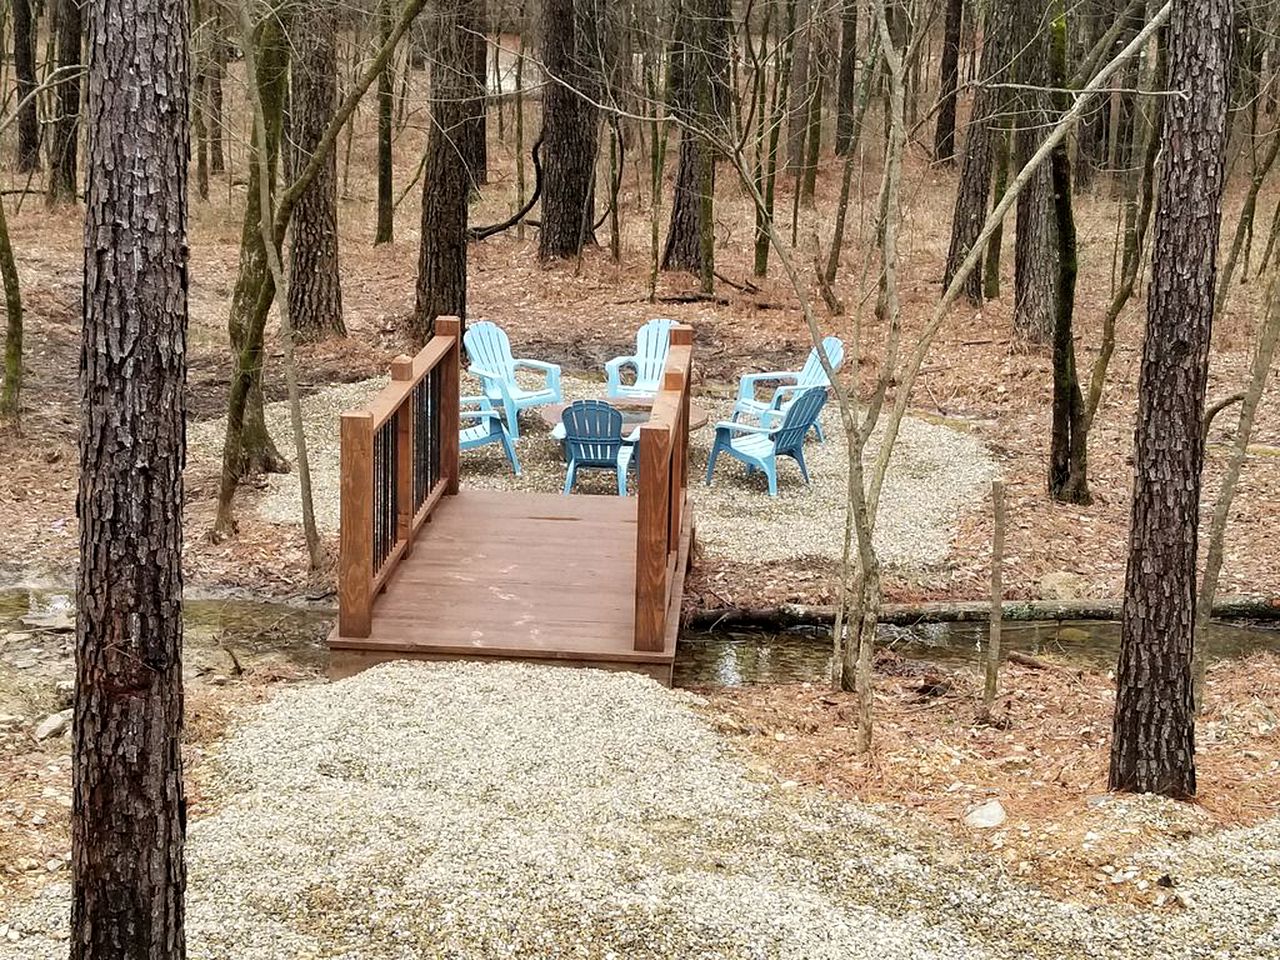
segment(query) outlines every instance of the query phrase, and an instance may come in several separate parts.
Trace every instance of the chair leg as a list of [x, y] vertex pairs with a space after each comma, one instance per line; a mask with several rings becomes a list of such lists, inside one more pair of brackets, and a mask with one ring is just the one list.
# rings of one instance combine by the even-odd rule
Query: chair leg
[[819, 422], [815, 420], [813, 425], [813, 429], [819, 442], [825, 442], [825, 434]]
[[810, 480], [805, 461], [802, 446], [795, 451], [794, 456], [806, 485], [810, 485]]
[[773, 498], [777, 496], [776, 458], [771, 458], [765, 465], [764, 470], [767, 478], [769, 495]]
[[513, 469], [514, 475], [521, 476], [521, 467], [515, 451], [514, 445], [508, 433], [504, 429], [501, 435], [501, 441], [507, 457]]
[[713, 443], [713, 447], [709, 455], [706, 476], [706, 485], [710, 486], [712, 482], [714, 467], [721, 449], [721, 444], [719, 438]]
[[626, 497], [628, 492], [627, 489], [627, 468], [620, 464], [617, 466], [617, 481], [618, 495], [622, 497]]
[[510, 436], [513, 441], [519, 439], [518, 409], [512, 401], [506, 401], [504, 405], [507, 429]]
[[564, 486], [562, 493], [566, 495], [571, 493], [576, 474], [576, 461], [570, 461], [566, 467], [566, 477]]

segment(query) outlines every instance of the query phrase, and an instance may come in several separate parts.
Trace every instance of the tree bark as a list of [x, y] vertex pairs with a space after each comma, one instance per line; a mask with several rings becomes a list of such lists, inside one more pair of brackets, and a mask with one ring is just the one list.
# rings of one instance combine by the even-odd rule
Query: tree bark
[[[393, 241], [394, 230], [393, 171], [392, 137], [393, 103], [393, 67], [389, 64], [378, 76], [377, 100], [378, 104], [378, 127], [377, 136], [378, 152], [377, 215], [374, 246]], [[381, 39], [384, 45], [391, 31], [393, 23], [391, 0], [379, 0], [378, 11]]]
[[[999, 3], [990, 8], [984, 30], [981, 70], [983, 81], [974, 99], [972, 115], [966, 131], [964, 154], [952, 223], [952, 234], [944, 276], [943, 289], [950, 285], [980, 234], [987, 212], [991, 181], [992, 151], [992, 127], [1003, 103], [1002, 92], [989, 85], [1003, 79], [1008, 63], [1013, 4]], [[968, 300], [977, 306], [983, 302], [982, 261], [980, 255], [976, 265], [965, 280], [964, 292]]]
[[468, 177], [473, 188], [487, 183], [487, 75], [488, 47], [486, 38], [487, 26], [487, 0], [469, 0], [467, 6], [469, 23], [465, 26], [466, 34], [463, 39], [466, 57], [464, 72], [467, 79], [464, 108], [464, 122], [458, 138], [460, 151], [465, 159]]
[[210, 172], [215, 175], [225, 173], [223, 117], [223, 82], [226, 72], [227, 46], [222, 19], [222, 8], [220, 3], [213, 3], [210, 25], [211, 38], [210, 47], [211, 61], [205, 82], [208, 107], [207, 120], [210, 156]]
[[40, 134], [37, 97], [31, 95], [37, 90], [35, 47], [38, 26], [32, 0], [13, 0], [14, 59], [16, 79], [16, 93], [20, 103], [18, 121], [18, 172], [29, 172], [39, 168], [39, 152]]
[[593, 0], [543, 0], [543, 63], [549, 76], [543, 90], [543, 138], [547, 157], [538, 255], [541, 261], [577, 257], [587, 242], [594, 242], [593, 190], [598, 140], [599, 59], [597, 9]]
[[1173, 6], [1168, 45], [1169, 86], [1190, 96], [1168, 98], [1163, 136], [1164, 171], [1157, 200], [1146, 334], [1140, 375], [1134, 453], [1135, 471], [1109, 782], [1112, 789], [1188, 797], [1196, 793], [1192, 668], [1198, 524], [1203, 448], [1201, 427], [1213, 316], [1215, 275], [1224, 181], [1233, 11], [1231, 0], [1185, 0]]
[[81, 66], [83, 24], [80, 0], [59, 0], [57, 19], [57, 46], [58, 68], [67, 72], [66, 78], [61, 80], [54, 89], [57, 114], [53, 122], [50, 143], [48, 201], [50, 205], [75, 202], [78, 187], [77, 158], [81, 78], [78, 72]]
[[[91, 64], [89, 84], [79, 487], [80, 563], [77, 582], [75, 718], [73, 726], [72, 899], [71, 960], [179, 960], [184, 957], [185, 811], [180, 740], [182, 725], [182, 529], [187, 318], [187, 187], [189, 132], [189, 5], [150, 0], [95, 0], [89, 6]], [[146, 190], [139, 190], [136, 170], [147, 170]]]
[[20, 423], [21, 393], [23, 377], [23, 309], [19, 278], [2, 201], [0, 201], [0, 277], [3, 281], [4, 299], [7, 317], [4, 353], [3, 386], [0, 390], [0, 422], [7, 423], [16, 428]]
[[[1087, 479], [1087, 436], [1084, 421], [1084, 404], [1077, 371], [1073, 331], [1073, 319], [1078, 268], [1076, 227], [1074, 218], [1070, 163], [1068, 145], [1064, 140], [1054, 148], [1050, 163], [1056, 236], [1058, 241], [1053, 340], [1053, 405], [1049, 479], [1048, 488], [1053, 500], [1085, 505], [1091, 502]], [[1050, 44], [1050, 82], [1057, 90], [1064, 91], [1068, 82], [1066, 59], [1067, 29], [1066, 14], [1061, 0], [1057, 0]], [[1056, 110], [1063, 112], [1069, 108], [1065, 91], [1055, 93]]]
[[843, 157], [853, 149], [856, 133], [854, 114], [857, 109], [857, 70], [858, 8], [857, 0], [843, 0], [840, 11], [841, 36], [838, 75], [837, 111], [835, 141], [835, 153]]
[[472, 185], [468, 159], [457, 146], [473, 119], [469, 113], [473, 79], [470, 70], [473, 49], [465, 29], [476, 13], [476, 0], [440, 0], [435, 9], [435, 55], [432, 60], [432, 99], [421, 213], [421, 237], [413, 330], [414, 340], [423, 344], [432, 334], [435, 317], [446, 315], [457, 316], [465, 321], [467, 284], [467, 200]]
[[[1058, 280], [1057, 255], [1059, 249], [1054, 208], [1054, 188], [1052, 162], [1038, 169], [1017, 202], [1015, 245], [1015, 281], [1013, 327], [1018, 335], [1034, 343], [1043, 344], [1052, 341], [1055, 325]], [[1021, 168], [1043, 141], [1049, 118], [1047, 95], [1042, 90], [1048, 85], [1049, 27], [1041, 0], [1019, 0], [1015, 23], [1015, 50], [1020, 51], [1014, 73], [1020, 83], [1041, 89], [1021, 90], [1013, 142], [1014, 163]]]
[[787, 172], [799, 176], [804, 166], [806, 137], [809, 126], [809, 102], [814, 93], [810, 65], [810, 51], [812, 39], [811, 18], [811, 0], [794, 0], [795, 5], [794, 40], [788, 94], [787, 119]]
[[[288, 299], [290, 317], [299, 341], [308, 341], [344, 335], [337, 229], [337, 174], [335, 150], [328, 150], [321, 171], [297, 200], [290, 228]], [[291, 180], [296, 178], [308, 162], [334, 114], [337, 94], [337, 8], [331, 0], [310, 4], [308, 17], [295, 20], [302, 28], [295, 31], [289, 110], [290, 132], [287, 164]]]
[[941, 98], [935, 126], [935, 161], [947, 163], [953, 162], [955, 151], [955, 130], [960, 38], [963, 18], [963, 0], [947, 0], [941, 67]]

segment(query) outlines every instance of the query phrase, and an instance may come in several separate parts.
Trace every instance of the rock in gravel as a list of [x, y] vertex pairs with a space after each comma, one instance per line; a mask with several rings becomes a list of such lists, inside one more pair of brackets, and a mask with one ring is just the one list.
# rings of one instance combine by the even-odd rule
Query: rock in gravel
[[56, 713], [49, 715], [34, 728], [33, 735], [36, 740], [42, 741], [62, 734], [69, 728], [72, 718], [72, 709], [66, 709]]
[[964, 823], [971, 827], [979, 829], [991, 829], [1001, 826], [1007, 819], [1007, 814], [999, 800], [993, 799], [971, 809], [964, 818]]

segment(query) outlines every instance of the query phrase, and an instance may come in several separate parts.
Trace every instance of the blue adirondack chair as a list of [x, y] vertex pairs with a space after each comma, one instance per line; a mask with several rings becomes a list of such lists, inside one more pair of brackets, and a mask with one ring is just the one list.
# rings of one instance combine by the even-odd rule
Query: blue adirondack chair
[[580, 400], [572, 403], [561, 415], [565, 431], [564, 448], [567, 465], [563, 494], [571, 493], [579, 468], [610, 469], [616, 471], [618, 496], [627, 496], [627, 472], [633, 461], [634, 445], [622, 436], [623, 420], [622, 413], [605, 402], [597, 400]]
[[[515, 451], [513, 442], [500, 413], [494, 410], [490, 400], [483, 396], [461, 398], [459, 448], [464, 451], [493, 443], [501, 444], [516, 476], [521, 475], [521, 467]], [[473, 410], [466, 407], [478, 407]]]
[[[733, 411], [732, 420], [737, 421], [742, 414], [756, 416], [765, 427], [779, 414], [783, 413], [797, 392], [814, 387], [827, 387], [829, 383], [815, 347], [810, 353], [801, 371], [797, 372], [778, 371], [744, 375], [741, 379], [737, 398]], [[823, 340], [823, 349], [833, 369], [838, 371], [843, 361], [844, 345], [838, 337], [830, 336]], [[756, 399], [756, 387], [761, 382], [778, 382], [782, 385], [775, 388], [768, 401]], [[812, 426], [820, 442], [825, 439], [820, 425], [816, 420]]]
[[810, 481], [803, 455], [805, 435], [814, 425], [827, 399], [827, 390], [823, 387], [811, 387], [799, 393], [789, 404], [779, 426], [756, 426], [730, 421], [717, 424], [715, 438], [708, 462], [706, 482], [710, 486], [718, 455], [723, 452], [745, 463], [749, 474], [758, 469], [765, 473], [770, 496], [777, 496], [777, 456], [789, 456], [795, 460], [806, 483]]
[[[469, 371], [482, 380], [484, 396], [502, 407], [507, 428], [512, 439], [519, 439], [518, 412], [523, 409], [561, 402], [560, 367], [554, 364], [528, 359], [513, 357], [508, 336], [499, 326], [488, 321], [479, 321], [468, 325], [463, 339], [470, 361]], [[527, 390], [519, 385], [515, 374], [518, 367], [541, 371], [544, 375], [544, 385], [541, 389]]]
[[[634, 355], [616, 357], [606, 363], [607, 387], [607, 397], [614, 398], [650, 397], [657, 393], [661, 385], [669, 347], [669, 337], [671, 328], [676, 325], [676, 321], [669, 319], [654, 319], [642, 326], [636, 336], [636, 350]], [[622, 382], [622, 369], [631, 367], [635, 373], [635, 381], [629, 385]]]

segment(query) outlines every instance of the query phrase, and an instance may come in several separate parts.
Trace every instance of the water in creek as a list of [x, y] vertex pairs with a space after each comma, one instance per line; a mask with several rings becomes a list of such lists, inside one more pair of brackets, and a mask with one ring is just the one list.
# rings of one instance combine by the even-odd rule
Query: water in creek
[[[316, 674], [324, 672], [327, 660], [326, 636], [332, 624], [332, 611], [241, 600], [194, 600], [186, 602], [184, 667], [189, 675], [229, 674], [239, 667], [281, 665]], [[775, 634], [749, 633], [686, 634], [681, 640], [675, 668], [677, 686], [717, 686], [826, 680], [830, 669], [829, 634], [819, 629], [802, 629]], [[74, 601], [66, 592], [0, 591], [0, 665], [29, 677], [59, 678], [69, 676], [73, 644]], [[1094, 668], [1107, 669], [1115, 663], [1119, 645], [1119, 624], [1107, 621], [1006, 623], [1003, 632], [1005, 648]], [[987, 632], [986, 623], [935, 623], [909, 627], [881, 626], [881, 644], [909, 658], [977, 667]], [[1230, 624], [1212, 624], [1209, 636], [1211, 657], [1239, 658], [1262, 648], [1280, 652], [1280, 629]]]
[[[800, 629], [781, 633], [685, 634], [681, 639], [675, 669], [676, 686], [736, 686], [753, 683], [820, 682], [830, 677], [830, 631]], [[1114, 667], [1120, 644], [1120, 624], [1114, 621], [1005, 622], [1002, 631], [1003, 648], [1096, 669]], [[987, 623], [931, 623], [905, 627], [881, 625], [879, 636], [882, 645], [908, 658], [978, 668], [987, 635]], [[1280, 629], [1214, 622], [1209, 629], [1209, 650], [1211, 658], [1236, 658], [1261, 650], [1280, 652]]]

